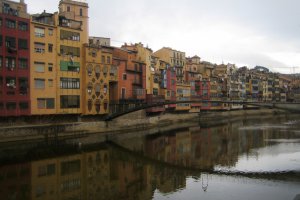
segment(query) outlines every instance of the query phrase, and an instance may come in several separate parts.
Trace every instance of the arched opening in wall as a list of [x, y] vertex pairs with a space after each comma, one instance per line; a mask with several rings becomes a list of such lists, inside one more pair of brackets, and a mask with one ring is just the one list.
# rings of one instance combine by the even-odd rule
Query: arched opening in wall
[[104, 102], [104, 109], [107, 110], [108, 108], [108, 103], [106, 99]]
[[99, 97], [100, 93], [101, 86], [98, 82], [95, 86], [95, 92], [97, 97]]
[[107, 91], [108, 87], [107, 84], [104, 84], [103, 92], [106, 96], [107, 93]]
[[93, 67], [90, 63], [87, 67], [87, 72], [88, 76], [91, 76], [93, 71]]
[[100, 111], [101, 103], [100, 105], [100, 100], [96, 100], [95, 105], [96, 112], [99, 113]]
[[106, 78], [108, 71], [108, 66], [105, 65], [103, 68], [103, 74]]
[[93, 105], [92, 104], [92, 100], [90, 100], [92, 99], [88, 100], [88, 111], [91, 112]]
[[100, 77], [100, 73], [101, 69], [100, 71], [100, 65], [98, 65], [95, 67], [95, 71], [96, 77], [98, 80]]
[[93, 84], [90, 82], [89, 82], [87, 87], [87, 91], [90, 96], [92, 94]]

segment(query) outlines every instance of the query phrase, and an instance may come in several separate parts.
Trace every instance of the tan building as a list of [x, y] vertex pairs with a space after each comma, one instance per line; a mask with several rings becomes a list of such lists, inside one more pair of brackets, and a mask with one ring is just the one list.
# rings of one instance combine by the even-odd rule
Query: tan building
[[175, 67], [177, 79], [177, 82], [183, 83], [185, 81], [184, 76], [184, 72], [186, 67], [186, 61], [185, 52], [178, 51], [170, 48], [168, 47], [163, 47], [163, 48], [155, 52], [154, 51], [154, 56], [155, 56], [166, 62], [170, 63], [172, 67]]
[[[82, 89], [83, 113], [84, 115], [107, 114], [109, 113], [110, 82], [117, 82], [118, 78], [118, 71], [116, 66], [112, 66], [112, 56], [113, 48], [108, 46], [103, 46], [92, 43], [84, 45], [84, 54], [83, 61], [84, 59], [83, 70], [83, 85]], [[94, 42], [91, 39], [90, 42]]]
[[31, 49], [30, 48], [31, 62], [30, 64], [31, 68], [31, 94], [31, 113], [34, 115], [39, 115], [56, 114], [56, 110], [57, 106], [56, 101], [57, 101], [56, 96], [57, 89], [59, 86], [56, 75], [57, 73], [57, 50], [56, 46], [58, 13], [52, 14], [44, 12], [42, 14], [36, 14], [31, 16], [31, 45], [30, 43]]
[[59, 82], [59, 86], [57, 90], [57, 114], [78, 114], [82, 113], [82, 87], [84, 87], [82, 80], [83, 70], [83, 44], [88, 43], [88, 4], [80, 1], [61, 0], [59, 4], [59, 17], [57, 30], [58, 34], [56, 47], [58, 51], [57, 61], [56, 65], [58, 66], [57, 81]]

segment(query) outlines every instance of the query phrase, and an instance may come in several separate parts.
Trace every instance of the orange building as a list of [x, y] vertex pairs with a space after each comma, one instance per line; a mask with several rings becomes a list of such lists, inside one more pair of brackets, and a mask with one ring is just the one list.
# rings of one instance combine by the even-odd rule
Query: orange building
[[113, 65], [118, 66], [119, 77], [117, 86], [113, 88], [115, 94], [111, 100], [115, 102], [125, 102], [129, 103], [144, 102], [146, 97], [146, 75], [145, 71], [146, 66], [144, 62], [139, 61], [137, 58], [137, 51], [128, 50], [120, 48], [114, 48], [113, 55]]

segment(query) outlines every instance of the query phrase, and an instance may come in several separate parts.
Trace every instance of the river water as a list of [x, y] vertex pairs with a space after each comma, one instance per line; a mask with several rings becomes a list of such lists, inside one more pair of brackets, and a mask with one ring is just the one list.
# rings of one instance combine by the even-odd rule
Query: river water
[[279, 115], [270, 117], [262, 116], [255, 119], [228, 121], [214, 125], [202, 123], [190, 124], [186, 127], [165, 132], [161, 131], [151, 135], [122, 133], [113, 137], [107, 142], [82, 145], [74, 145], [67, 141], [45, 142], [17, 145], [13, 148], [8, 145], [0, 147], [1, 162], [0, 167], [0, 199], [56, 199], [60, 200], [121, 199], [210, 199], [215, 200], [219, 199], [238, 200], [243, 199], [300, 200], [300, 115]]

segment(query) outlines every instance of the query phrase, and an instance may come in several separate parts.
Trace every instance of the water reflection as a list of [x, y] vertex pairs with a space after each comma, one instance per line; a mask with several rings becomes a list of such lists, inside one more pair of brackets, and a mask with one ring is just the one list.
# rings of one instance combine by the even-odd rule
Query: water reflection
[[140, 138], [138, 143], [136, 139], [119, 137], [114, 139], [114, 142], [128, 149], [140, 153], [146, 157], [161, 161], [178, 166], [209, 171], [215, 170], [230, 171], [264, 172], [295, 171], [300, 171], [300, 137], [296, 130], [300, 130], [300, 121], [294, 121], [288, 125], [284, 125], [288, 119], [282, 118], [278, 119], [267, 120], [260, 124], [256, 121], [243, 120], [236, 122], [229, 123], [215, 127], [203, 127], [197, 126], [169, 132], [170, 133], [160, 133]]
[[[90, 145], [83, 145], [81, 149], [71, 146], [44, 146], [44, 148], [34, 148], [27, 152], [28, 160], [19, 161], [6, 160], [0, 165], [0, 199], [36, 199], [55, 200], [130, 199], [284, 199], [296, 199], [300, 189], [299, 162], [299, 135], [294, 131], [299, 129], [300, 123], [289, 124], [284, 129], [260, 128], [255, 121], [243, 120], [238, 122], [225, 124], [217, 127], [201, 127], [197, 126], [143, 137], [136, 137], [132, 138], [123, 136], [117, 137], [112, 142]], [[270, 121], [264, 121], [264, 126], [269, 126], [273, 123], [279, 125], [285, 123], [289, 120], [282, 118]], [[231, 171], [240, 171], [248, 173], [227, 173]], [[281, 174], [273, 173], [274, 171], [286, 172]], [[220, 173], [215, 170], [221, 170], [226, 173]]]

